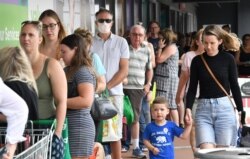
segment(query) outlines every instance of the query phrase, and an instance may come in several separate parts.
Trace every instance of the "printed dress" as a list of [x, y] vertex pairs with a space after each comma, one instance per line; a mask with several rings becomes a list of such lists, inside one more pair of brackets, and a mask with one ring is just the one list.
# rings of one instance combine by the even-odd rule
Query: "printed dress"
[[179, 80], [178, 75], [178, 68], [179, 54], [178, 49], [176, 49], [176, 53], [170, 57], [165, 61], [163, 63], [157, 64], [155, 71], [154, 77], [154, 81], [156, 82], [157, 87], [156, 92], [156, 96], [161, 96], [165, 97], [168, 101], [169, 103], [169, 107], [173, 109], [176, 109], [177, 107], [175, 100], [178, 87]]

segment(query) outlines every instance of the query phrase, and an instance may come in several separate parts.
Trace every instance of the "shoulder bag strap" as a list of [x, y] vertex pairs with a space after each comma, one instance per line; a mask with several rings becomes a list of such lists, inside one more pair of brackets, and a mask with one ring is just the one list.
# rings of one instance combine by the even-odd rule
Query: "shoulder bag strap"
[[232, 102], [231, 98], [227, 92], [217, 79], [214, 75], [210, 68], [209, 67], [206, 61], [203, 56], [203, 54], [200, 55], [203, 62], [207, 70], [211, 76], [217, 84], [225, 94], [226, 94], [230, 101], [233, 107], [236, 108], [234, 105], [233, 100]]

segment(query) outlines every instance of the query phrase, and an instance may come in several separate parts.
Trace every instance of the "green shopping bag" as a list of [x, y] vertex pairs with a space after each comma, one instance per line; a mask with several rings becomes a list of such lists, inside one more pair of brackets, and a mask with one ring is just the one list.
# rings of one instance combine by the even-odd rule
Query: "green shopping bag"
[[[68, 121], [66, 117], [65, 119], [62, 132], [62, 137], [64, 144], [64, 159], [71, 159], [70, 150], [69, 151], [68, 135]], [[44, 119], [46, 120], [37, 120], [33, 121], [34, 124], [41, 125], [46, 125], [44, 126], [52, 125], [54, 121], [55, 122], [57, 121], [55, 120], [47, 119], [49, 120]]]
[[64, 159], [71, 159], [70, 150], [69, 149], [68, 134], [68, 122], [67, 118], [65, 118], [65, 122], [64, 123], [62, 132], [62, 136], [64, 143]]
[[96, 138], [97, 142], [98, 142], [102, 143], [102, 139], [103, 127], [103, 120], [100, 120], [98, 125], [97, 132], [97, 140]]
[[129, 125], [133, 123], [134, 119], [134, 114], [132, 106], [128, 96], [124, 96], [124, 106], [123, 110], [124, 116], [125, 116], [127, 120], [127, 124]]

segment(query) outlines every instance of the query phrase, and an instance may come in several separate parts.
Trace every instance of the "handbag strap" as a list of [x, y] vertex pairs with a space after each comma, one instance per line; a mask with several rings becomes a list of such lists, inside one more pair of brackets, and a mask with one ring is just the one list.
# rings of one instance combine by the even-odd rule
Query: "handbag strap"
[[200, 55], [203, 62], [207, 70], [211, 76], [220, 88], [227, 96], [229, 99], [233, 107], [235, 108], [233, 101], [232, 102], [231, 98], [227, 92], [217, 79], [214, 75], [207, 63], [203, 56], [203, 54]]

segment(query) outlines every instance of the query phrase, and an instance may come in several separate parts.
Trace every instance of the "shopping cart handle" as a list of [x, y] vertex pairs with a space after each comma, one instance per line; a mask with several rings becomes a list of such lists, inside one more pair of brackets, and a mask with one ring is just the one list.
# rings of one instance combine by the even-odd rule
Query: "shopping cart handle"
[[55, 121], [54, 119], [42, 119], [40, 120], [34, 120], [33, 122], [36, 126], [36, 124], [41, 125], [50, 125], [48, 126], [52, 125]]

